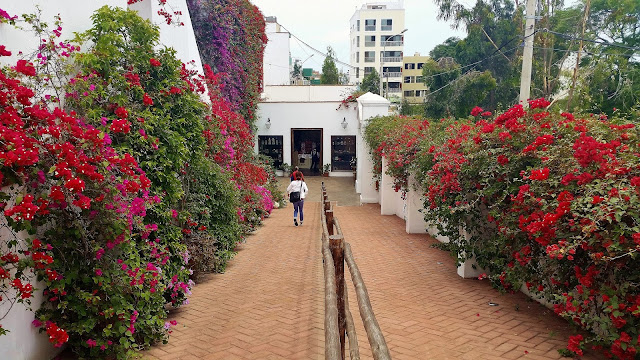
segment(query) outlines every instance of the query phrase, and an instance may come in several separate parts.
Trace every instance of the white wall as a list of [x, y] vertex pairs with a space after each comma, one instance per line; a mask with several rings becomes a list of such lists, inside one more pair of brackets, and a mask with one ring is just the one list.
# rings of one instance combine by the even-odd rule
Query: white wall
[[290, 103], [301, 102], [339, 102], [350, 94], [355, 90], [355, 86], [345, 85], [290, 85], [288, 86], [265, 86], [263, 90], [261, 102], [265, 103], [286, 102]]
[[[258, 116], [256, 136], [261, 135], [283, 135], [283, 163], [292, 164], [291, 153], [291, 128], [323, 129], [322, 158], [323, 164], [330, 163], [331, 153], [331, 136], [342, 136], [349, 135], [356, 136], [358, 132], [357, 112], [353, 106], [349, 109], [336, 110], [340, 103], [335, 102], [318, 102], [308, 103], [294, 102], [262, 103], [258, 104]], [[331, 172], [330, 176], [352, 176], [352, 171], [344, 172]], [[345, 130], [341, 124], [345, 118], [348, 125]], [[271, 126], [268, 130], [265, 125], [269, 118], [271, 122]], [[255, 151], [258, 152], [257, 139]], [[356, 137], [356, 149], [359, 141]]]
[[364, 140], [364, 133], [369, 119], [378, 116], [384, 116], [388, 115], [389, 107], [389, 101], [375, 94], [367, 93], [357, 99], [358, 107], [358, 137], [357, 146], [358, 160], [356, 176], [356, 192], [360, 194], [360, 203], [380, 203], [380, 193], [376, 188], [376, 184], [373, 178], [373, 161], [371, 153], [372, 152], [368, 145]]
[[[73, 38], [73, 32], [83, 32], [92, 26], [91, 16], [95, 10], [105, 5], [127, 9], [127, 0], [76, 1], [54, 0], [32, 0], [10, 1], [1, 0], [0, 7], [11, 15], [18, 15], [35, 13], [37, 5], [41, 10], [41, 19], [52, 27], [55, 15], [60, 14], [63, 24], [61, 40], [67, 40]], [[40, 42], [30, 31], [15, 30], [10, 24], [0, 24], [0, 43], [6, 46], [7, 50], [12, 52], [12, 57], [0, 57], [0, 65], [15, 64], [19, 50], [28, 55], [35, 52]]]
[[152, 23], [159, 26], [160, 32], [160, 45], [170, 47], [175, 49], [177, 58], [187, 65], [189, 69], [196, 70], [202, 74], [204, 73], [202, 64], [198, 49], [186, 0], [167, 0], [167, 4], [164, 8], [167, 11], [181, 11], [183, 15], [174, 15], [173, 20], [178, 23], [182, 22], [185, 26], [179, 26], [175, 24], [167, 24], [164, 17], [157, 14], [162, 7], [157, 0], [142, 0], [142, 1], [128, 6], [131, 9], [137, 11], [142, 18], [151, 20]]
[[273, 85], [290, 85], [290, 68], [289, 64], [290, 52], [290, 36], [288, 32], [283, 32], [278, 24], [271, 22], [267, 22], [265, 29], [268, 41], [264, 51], [263, 62], [264, 86]]

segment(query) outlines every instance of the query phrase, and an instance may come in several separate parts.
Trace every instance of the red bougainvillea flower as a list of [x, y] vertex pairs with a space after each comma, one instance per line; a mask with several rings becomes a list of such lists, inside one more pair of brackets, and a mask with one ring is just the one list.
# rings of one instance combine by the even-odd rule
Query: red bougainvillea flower
[[477, 106], [472, 109], [471, 114], [472, 116], [476, 116], [482, 113], [483, 111], [483, 109]]
[[504, 155], [499, 155], [497, 158], [497, 162], [501, 165], [506, 165], [509, 161], [509, 159]]
[[143, 103], [148, 106], [154, 105], [153, 104], [153, 100], [146, 92], [143, 97]]
[[535, 169], [531, 171], [531, 176], [530, 174], [529, 179], [533, 180], [537, 180], [540, 181], [548, 179], [549, 175], [549, 168], [544, 167], [546, 168], [540, 169]]
[[35, 68], [32, 63], [28, 62], [25, 60], [18, 60], [18, 61], [14, 69], [19, 72], [25, 75], [30, 76], [35, 76], [36, 72]]
[[128, 118], [128, 111], [123, 107], [118, 107], [117, 109], [116, 107], [115, 113], [117, 117], [124, 119]]
[[110, 130], [115, 133], [125, 133], [125, 134], [130, 132], [130, 122], [125, 119], [117, 119], [112, 122], [112, 123], [110, 127]]
[[154, 58], [151, 58], [150, 60], [150, 64], [155, 67], [161, 66], [161, 62]]
[[56, 324], [47, 321], [47, 327], [46, 331], [49, 336], [49, 341], [54, 344], [55, 347], [60, 347], [68, 341], [69, 337], [67, 333], [64, 329], [59, 328]]
[[12, 53], [9, 51], [7, 51], [4, 45], [0, 45], [0, 56], [11, 56]]

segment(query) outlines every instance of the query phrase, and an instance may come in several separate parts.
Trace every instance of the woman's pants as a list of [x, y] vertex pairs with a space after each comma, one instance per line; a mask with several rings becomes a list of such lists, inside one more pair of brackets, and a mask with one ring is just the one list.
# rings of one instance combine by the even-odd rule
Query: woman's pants
[[298, 215], [298, 211], [300, 215], [299, 220], [302, 221], [303, 221], [303, 210], [304, 200], [300, 200], [300, 201], [293, 203], [294, 211], [294, 216], [293, 214], [294, 219], [296, 219]]

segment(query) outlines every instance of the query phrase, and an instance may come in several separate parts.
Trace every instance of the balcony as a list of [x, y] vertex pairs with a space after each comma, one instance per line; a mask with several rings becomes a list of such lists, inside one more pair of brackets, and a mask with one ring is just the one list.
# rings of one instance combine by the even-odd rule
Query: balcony
[[389, 47], [394, 46], [403, 46], [403, 41], [381, 41], [381, 46]]
[[381, 27], [381, 31], [392, 31], [392, 25], [382, 25]]
[[401, 62], [403, 61], [401, 56], [399, 57], [383, 57], [382, 60], [385, 63], [397, 62]]
[[376, 26], [374, 25], [365, 25], [365, 31], [374, 31], [376, 30]]
[[398, 78], [402, 77], [402, 72], [384, 72], [384, 77], [387, 78]]
[[375, 62], [375, 58], [371, 58], [365, 57], [364, 60], [365, 63], [371, 63]]
[[387, 91], [389, 93], [399, 93], [401, 92], [401, 88], [388, 88]]
[[365, 47], [375, 47], [375, 41], [365, 41]]

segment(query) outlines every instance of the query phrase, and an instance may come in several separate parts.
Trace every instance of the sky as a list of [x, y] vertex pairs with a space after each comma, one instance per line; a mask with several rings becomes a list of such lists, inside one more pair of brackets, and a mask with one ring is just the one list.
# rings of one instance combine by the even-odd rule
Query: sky
[[[320, 1], [284, 0], [249, 0], [260, 9], [265, 16], [275, 16], [280, 24], [285, 27], [288, 31], [313, 47], [325, 53], [328, 45], [335, 50], [338, 60], [349, 63], [349, 21], [355, 10], [364, 4], [367, 0], [326, 0]], [[437, 19], [437, 9], [432, 0], [404, 0], [405, 14], [405, 26], [408, 30], [405, 35], [404, 55], [413, 55], [418, 52], [425, 56], [436, 46], [452, 36], [465, 37], [464, 30], [452, 30], [449, 23]], [[305, 68], [311, 67], [320, 72], [324, 58], [317, 53], [309, 58], [314, 51], [302, 44], [292, 37], [290, 41], [291, 56], [307, 62], [303, 63]], [[471, 7], [475, 4], [475, 0], [458, 0], [464, 5]], [[338, 68], [345, 72], [350, 68], [337, 64]]]

